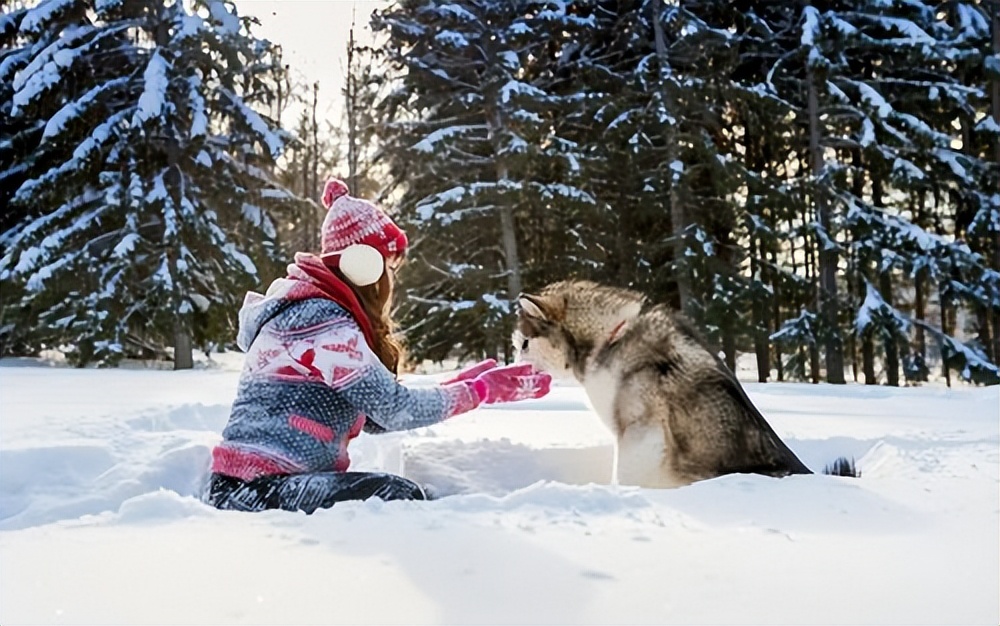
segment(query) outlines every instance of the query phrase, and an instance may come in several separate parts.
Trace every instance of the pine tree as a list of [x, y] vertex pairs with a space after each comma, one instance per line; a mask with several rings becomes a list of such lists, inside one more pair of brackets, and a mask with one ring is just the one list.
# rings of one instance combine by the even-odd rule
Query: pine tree
[[[410, 268], [403, 278], [406, 294], [402, 311], [408, 345], [416, 356], [441, 359], [452, 353], [507, 356], [511, 326], [511, 304], [527, 281], [535, 285], [538, 273], [554, 270], [544, 262], [559, 259], [566, 266], [586, 252], [587, 242], [573, 235], [578, 215], [594, 206], [594, 199], [574, 184], [584, 156], [576, 144], [559, 135], [559, 119], [580, 101], [580, 94], [558, 95], [559, 74], [553, 66], [559, 53], [589, 21], [564, 3], [532, 0], [477, 2], [469, 0], [442, 5], [435, 2], [403, 3], [376, 16], [375, 25], [390, 35], [383, 49], [400, 87], [379, 104], [387, 120], [382, 127], [391, 186], [399, 188], [399, 220], [414, 236]], [[530, 225], [532, 242], [526, 245], [525, 225]]]
[[724, 156], [732, 147], [733, 137], [726, 132], [727, 112], [720, 104], [730, 96], [733, 40], [726, 31], [706, 22], [703, 3], [688, 3], [637, 2], [603, 3], [594, 12], [595, 24], [568, 54], [580, 73], [574, 89], [588, 94], [593, 123], [569, 135], [577, 144], [592, 146], [585, 169], [586, 190], [608, 208], [598, 213], [599, 232], [615, 233], [597, 273], [602, 280], [638, 289], [661, 301], [670, 302], [693, 318], [705, 330], [710, 340], [722, 346], [730, 366], [735, 364], [737, 338], [747, 317], [739, 313], [744, 307], [739, 211], [735, 195], [742, 173], [740, 164]]
[[[900, 352], [908, 378], [919, 379], [925, 377], [924, 353], [907, 354], [911, 344], [904, 330], [916, 326], [923, 337], [929, 323], [920, 318], [917, 324], [901, 323], [907, 316], [893, 307], [900, 283], [912, 280], [922, 293], [936, 281], [942, 310], [967, 305], [979, 315], [978, 337], [968, 347], [945, 331], [944, 323], [930, 332], [939, 339], [943, 361], [953, 360], [953, 346], [962, 345], [959, 354], [980, 354], [984, 363], [965, 368], [966, 355], [958, 371], [996, 376], [982, 347], [989, 344], [989, 310], [999, 294], [996, 271], [988, 266], [989, 228], [976, 238], [973, 217], [990, 203], [982, 185], [989, 166], [967, 149], [974, 140], [971, 130], [986, 94], [969, 79], [965, 66], [980, 64], [987, 46], [988, 23], [973, 3], [952, 2], [945, 13], [927, 4], [909, 3], [888, 9], [879, 2], [864, 2], [848, 13], [826, 15], [836, 28], [839, 50], [846, 61], [834, 83], [843, 121], [842, 140], [861, 157], [851, 176], [860, 181], [840, 194], [848, 209], [845, 224], [850, 231], [856, 257], [862, 260], [860, 287], [875, 279], [882, 303], [879, 308], [897, 312], [881, 318], [871, 315], [872, 293], [865, 291], [857, 319], [877, 320], [857, 330], [873, 329], [881, 335], [888, 384], [899, 384]], [[871, 372], [872, 349], [866, 346], [866, 380]], [[980, 252], [967, 246], [971, 240], [981, 241]], [[933, 220], [927, 217], [929, 198]], [[942, 225], [953, 222], [953, 230]]]
[[17, 38], [40, 43], [29, 45], [14, 75], [11, 119], [44, 127], [32, 153], [53, 157], [19, 185], [11, 200], [14, 207], [40, 207], [43, 214], [17, 223], [4, 232], [5, 254], [0, 264], [4, 284], [24, 285], [26, 292], [21, 305], [31, 312], [39, 343], [73, 345], [71, 356], [78, 362], [112, 363], [126, 354], [160, 355], [168, 345], [174, 348], [175, 368], [191, 367], [191, 341], [204, 347], [232, 333], [232, 319], [243, 291], [258, 276], [258, 266], [273, 257], [274, 228], [267, 209], [294, 197], [274, 185], [269, 169], [288, 138], [256, 110], [272, 98], [272, 61], [269, 44], [250, 35], [251, 21], [237, 16], [231, 4], [210, 0], [189, 4], [131, 0], [49, 0], [20, 15]]

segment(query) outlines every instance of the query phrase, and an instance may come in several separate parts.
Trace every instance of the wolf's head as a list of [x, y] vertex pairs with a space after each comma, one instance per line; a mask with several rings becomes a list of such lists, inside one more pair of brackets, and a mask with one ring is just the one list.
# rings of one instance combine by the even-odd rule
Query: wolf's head
[[555, 376], [582, 378], [588, 359], [595, 349], [604, 345], [624, 322], [636, 318], [642, 307], [645, 297], [633, 291], [602, 286], [588, 281], [564, 281], [548, 285], [537, 294], [520, 294], [518, 301], [518, 321], [513, 340], [518, 360], [528, 362]]

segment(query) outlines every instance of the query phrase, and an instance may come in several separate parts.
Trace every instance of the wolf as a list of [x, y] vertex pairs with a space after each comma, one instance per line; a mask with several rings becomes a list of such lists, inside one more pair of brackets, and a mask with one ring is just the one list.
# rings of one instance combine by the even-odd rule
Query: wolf
[[[778, 477], [812, 473], [780, 439], [749, 398], [735, 376], [710, 349], [688, 320], [664, 306], [652, 304], [639, 292], [582, 281], [562, 281], [548, 285], [537, 294], [522, 293], [518, 298], [517, 326], [513, 338], [516, 358], [555, 376], [574, 378], [581, 383], [596, 413], [615, 437], [612, 483], [654, 488], [677, 487], [731, 473], [755, 473]], [[839, 458], [826, 472], [855, 476], [853, 463]]]

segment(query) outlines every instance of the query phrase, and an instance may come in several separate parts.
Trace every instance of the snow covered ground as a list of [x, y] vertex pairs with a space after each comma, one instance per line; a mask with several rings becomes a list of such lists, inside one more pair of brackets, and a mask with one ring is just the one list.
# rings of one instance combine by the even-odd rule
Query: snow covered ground
[[[363, 436], [352, 445], [353, 468], [394, 470], [431, 486], [443, 498], [432, 502], [346, 503], [311, 516], [281, 512], [246, 514], [212, 510], [196, 500], [210, 453], [226, 420], [237, 378], [238, 359], [227, 366], [178, 373], [146, 370], [84, 370], [31, 366], [31, 362], [0, 361], [0, 623], [182, 624], [187, 623], [482, 623], [997, 624], [1000, 620], [999, 389], [923, 387], [915, 389], [747, 384], [749, 394], [790, 446], [814, 469], [845, 453], [857, 457], [863, 478], [730, 476], [679, 489], [662, 491], [609, 487], [611, 442], [576, 386], [562, 386], [540, 401], [481, 410], [432, 428], [381, 437]], [[411, 377], [412, 384], [427, 384], [434, 376]]]

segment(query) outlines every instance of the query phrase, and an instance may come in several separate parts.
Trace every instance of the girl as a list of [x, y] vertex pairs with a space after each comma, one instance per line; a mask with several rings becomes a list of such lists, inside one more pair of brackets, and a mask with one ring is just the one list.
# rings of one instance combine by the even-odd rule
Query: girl
[[217, 508], [250, 511], [278, 508], [311, 512], [348, 499], [426, 499], [421, 487], [406, 479], [392, 474], [349, 472], [348, 443], [363, 430], [372, 433], [404, 430], [430, 425], [486, 404], [542, 397], [549, 391], [551, 378], [526, 364], [498, 367], [495, 361], [483, 361], [436, 388], [409, 389], [396, 381], [401, 348], [393, 337], [389, 308], [392, 298], [394, 274], [404, 256], [408, 240], [402, 230], [372, 203], [349, 196], [344, 182], [331, 179], [324, 188], [323, 203], [328, 210], [323, 224], [321, 256], [298, 252], [285, 277], [275, 280], [264, 295], [248, 293], [239, 315], [238, 346], [247, 354], [236, 397], [221, 443], [214, 450], [207, 500]]

